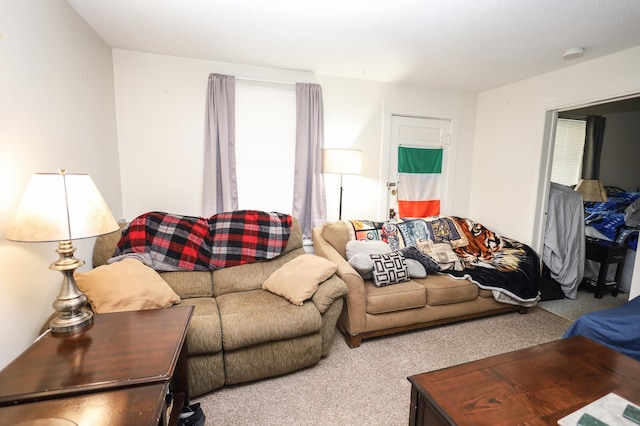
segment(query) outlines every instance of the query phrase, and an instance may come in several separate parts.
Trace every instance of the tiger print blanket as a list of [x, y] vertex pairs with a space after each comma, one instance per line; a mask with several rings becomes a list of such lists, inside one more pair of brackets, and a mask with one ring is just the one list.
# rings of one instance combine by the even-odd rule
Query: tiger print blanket
[[467, 239], [469, 244], [453, 249], [464, 268], [460, 271], [446, 271], [448, 275], [458, 279], [468, 279], [475, 283], [481, 288], [493, 291], [495, 299], [502, 302], [526, 306], [534, 306], [539, 299], [540, 265], [538, 256], [532, 248], [513, 239], [502, 237], [480, 224], [468, 219], [452, 217]]

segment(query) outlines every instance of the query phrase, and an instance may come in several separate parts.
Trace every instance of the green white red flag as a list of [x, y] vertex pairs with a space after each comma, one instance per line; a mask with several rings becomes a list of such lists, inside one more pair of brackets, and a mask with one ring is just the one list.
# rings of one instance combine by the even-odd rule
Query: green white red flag
[[416, 148], [399, 146], [398, 151], [398, 213], [401, 218], [435, 216], [440, 214], [441, 185], [443, 153], [443, 148]]

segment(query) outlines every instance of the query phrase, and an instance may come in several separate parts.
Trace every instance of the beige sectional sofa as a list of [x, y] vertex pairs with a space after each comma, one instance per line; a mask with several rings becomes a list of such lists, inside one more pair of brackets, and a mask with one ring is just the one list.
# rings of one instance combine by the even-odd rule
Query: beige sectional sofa
[[[193, 271], [159, 272], [161, 276], [180, 297], [179, 306], [191, 305], [195, 307], [187, 337], [190, 392], [193, 397], [224, 386], [285, 374], [315, 364], [328, 354], [338, 318], [342, 310], [344, 297], [348, 291], [345, 283], [335, 275], [320, 284], [310, 300], [298, 306], [284, 298], [262, 288], [263, 283], [274, 272], [293, 259], [305, 254], [299, 222], [294, 218], [290, 236], [284, 252], [274, 259], [209, 271]], [[106, 263], [113, 253], [122, 233], [117, 232], [97, 238], [94, 250], [93, 263], [95, 268]]]
[[481, 289], [471, 281], [452, 278], [442, 273], [429, 274], [426, 278], [413, 278], [406, 282], [376, 288], [372, 280], [366, 280], [347, 262], [346, 251], [347, 243], [352, 240], [346, 221], [328, 222], [312, 231], [315, 253], [337, 263], [339, 268], [336, 273], [347, 285], [349, 290], [344, 307], [338, 321], [338, 327], [344, 334], [348, 345], [353, 348], [359, 346], [363, 339], [478, 317], [513, 311], [527, 312], [525, 307], [495, 301], [492, 291]]

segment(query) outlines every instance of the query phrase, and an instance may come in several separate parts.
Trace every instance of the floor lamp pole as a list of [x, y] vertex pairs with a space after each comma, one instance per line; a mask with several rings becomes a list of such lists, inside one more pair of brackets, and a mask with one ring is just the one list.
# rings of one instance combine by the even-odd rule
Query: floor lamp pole
[[339, 208], [339, 220], [341, 220], [342, 208], [343, 187], [343, 183], [342, 178], [343, 180], [343, 174], [340, 174], [340, 189]]

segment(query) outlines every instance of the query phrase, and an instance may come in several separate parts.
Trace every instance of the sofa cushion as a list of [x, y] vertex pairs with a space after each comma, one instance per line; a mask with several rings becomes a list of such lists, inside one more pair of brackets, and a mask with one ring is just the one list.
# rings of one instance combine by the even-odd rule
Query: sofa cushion
[[213, 295], [213, 290], [212, 275], [211, 271], [174, 271], [170, 272], [160, 272], [160, 276], [164, 279], [181, 298], [212, 297]]
[[262, 343], [293, 338], [319, 332], [322, 324], [320, 313], [313, 303], [306, 303], [301, 306], [293, 305], [285, 299], [268, 291], [259, 289], [250, 291], [229, 293], [220, 296], [216, 299], [220, 312], [224, 350], [228, 351]]
[[349, 290], [346, 283], [340, 278], [334, 274], [319, 286], [317, 290], [311, 299], [311, 301], [317, 308], [322, 316], [333, 305], [335, 301], [347, 295]]
[[426, 287], [427, 297], [427, 304], [431, 306], [450, 304], [474, 300], [478, 297], [479, 289], [477, 285], [466, 279], [457, 279], [453, 278], [448, 275], [438, 273], [434, 274], [423, 280], [415, 280]]
[[366, 299], [366, 309], [369, 314], [378, 314], [416, 308], [425, 306], [427, 301], [426, 291], [425, 287], [412, 280], [395, 285], [380, 287], [376, 287], [372, 281], [365, 281]]
[[90, 271], [76, 273], [74, 276], [80, 290], [86, 294], [94, 311], [100, 313], [165, 308], [180, 302], [180, 298], [160, 276], [157, 272], [135, 259], [126, 259], [110, 264], [100, 266]]
[[271, 274], [263, 283], [262, 288], [285, 298], [295, 305], [301, 306], [307, 300], [311, 298], [316, 291], [319, 285], [335, 273], [337, 269], [336, 263], [322, 257], [309, 254], [302, 254], [288, 262]]
[[218, 307], [214, 298], [208, 297], [197, 297], [199, 298], [181, 299], [179, 306], [193, 306], [194, 309], [187, 335], [188, 356], [217, 353], [222, 350], [222, 342], [220, 318]]
[[116, 247], [121, 237], [123, 229], [129, 224], [120, 221], [119, 226], [120, 230], [105, 234], [97, 237], [94, 246], [92, 260], [93, 268], [107, 264], [107, 262], [113, 255]]
[[266, 278], [289, 261], [300, 255], [305, 253], [304, 248], [300, 248], [270, 260], [241, 265], [230, 268], [225, 268], [212, 271], [213, 283], [214, 297], [229, 293], [263, 289], [261, 288]]
[[374, 282], [375, 286], [380, 287], [399, 283], [407, 281], [410, 279], [405, 259], [403, 255], [397, 252], [391, 252], [393, 253], [375, 254], [369, 255], [374, 262], [373, 273]]
[[494, 298], [492, 290], [484, 289], [479, 288], [479, 297], [488, 298]]

